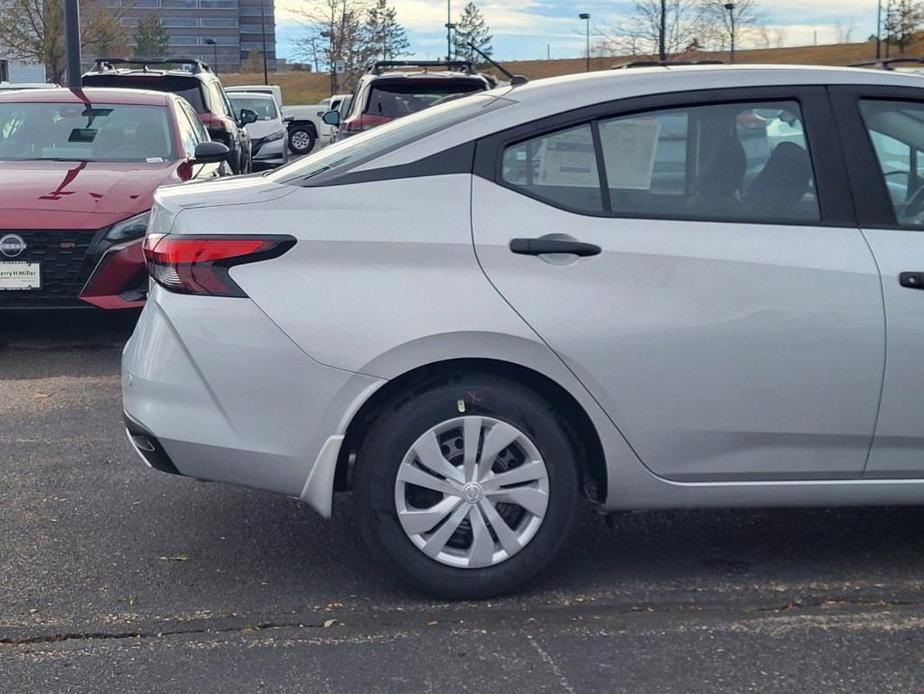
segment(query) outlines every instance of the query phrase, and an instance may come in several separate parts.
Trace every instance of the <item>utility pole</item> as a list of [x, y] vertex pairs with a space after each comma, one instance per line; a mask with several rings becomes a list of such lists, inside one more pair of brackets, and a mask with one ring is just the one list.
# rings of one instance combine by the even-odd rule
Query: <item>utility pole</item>
[[666, 0], [661, 0], [660, 7], [659, 43], [659, 59], [662, 63], [667, 61], [666, 39], [666, 29], [667, 15]]
[[588, 13], [579, 13], [579, 19], [585, 20], [586, 26], [586, 70], [588, 73], [591, 69], [591, 57], [590, 34], [590, 23], [591, 15]]
[[735, 20], [736, 22], [735, 13], [735, 5], [732, 1], [724, 5], [724, 8], [728, 11], [730, 20], [730, 62], [735, 63], [735, 41], [736, 37]]
[[67, 86], [71, 89], [82, 89], [81, 66], [81, 50], [78, 0], [65, 0], [64, 10], [65, 32], [66, 67]]
[[876, 58], [877, 60], [881, 58], [881, 34], [882, 12], [882, 0], [878, 0], [877, 7], [876, 51]]
[[268, 85], [267, 51], [266, 34], [265, 0], [261, 0], [261, 28], [262, 42], [263, 62], [264, 84]]

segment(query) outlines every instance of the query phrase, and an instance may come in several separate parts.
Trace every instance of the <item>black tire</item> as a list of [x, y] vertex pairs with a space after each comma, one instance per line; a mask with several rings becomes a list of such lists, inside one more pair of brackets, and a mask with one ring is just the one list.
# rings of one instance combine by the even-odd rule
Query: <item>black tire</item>
[[[360, 532], [370, 551], [399, 578], [420, 590], [444, 599], [482, 599], [512, 591], [536, 577], [566, 548], [577, 521], [580, 498], [577, 462], [563, 423], [548, 402], [532, 390], [516, 382], [490, 375], [461, 376], [452, 383], [433, 387], [402, 400], [379, 417], [367, 435], [357, 457], [354, 474], [354, 501]], [[546, 463], [549, 482], [549, 501], [542, 523], [535, 535], [521, 550], [501, 563], [485, 568], [455, 568], [432, 559], [415, 546], [401, 526], [395, 505], [395, 485], [398, 469], [407, 451], [423, 433], [444, 421], [460, 417], [460, 401], [465, 403], [465, 414], [489, 416], [515, 426], [531, 440]]]
[[308, 154], [314, 148], [316, 141], [316, 134], [312, 126], [305, 124], [291, 126], [289, 130], [289, 147], [290, 151], [298, 155]]

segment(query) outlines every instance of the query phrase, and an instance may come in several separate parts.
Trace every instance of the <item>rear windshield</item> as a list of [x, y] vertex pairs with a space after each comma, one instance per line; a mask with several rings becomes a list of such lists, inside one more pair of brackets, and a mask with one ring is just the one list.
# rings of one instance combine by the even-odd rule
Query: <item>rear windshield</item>
[[278, 114], [275, 105], [275, 99], [269, 99], [238, 96], [232, 93], [229, 97], [236, 115], [240, 118], [241, 110], [248, 109], [256, 113], [259, 120], [272, 120], [276, 119]]
[[83, 86], [145, 89], [164, 92], [174, 93], [185, 98], [192, 106], [197, 113], [205, 113], [210, 112], [204, 101], [201, 82], [197, 79], [190, 77], [163, 75], [154, 75], [146, 76], [142, 74], [121, 75], [104, 73], [84, 75], [83, 80]]
[[392, 81], [386, 80], [379, 80], [373, 83], [365, 113], [390, 118], [399, 118], [422, 110], [452, 98], [487, 90], [487, 84], [480, 79], [470, 78], [448, 79], [432, 79], [413, 78]]
[[326, 148], [267, 174], [267, 178], [279, 183], [308, 186], [329, 183], [331, 179], [343, 174], [357, 166], [467, 120], [491, 113], [514, 102], [499, 96], [483, 95], [449, 102], [429, 109], [404, 119], [399, 119], [334, 144]]
[[53, 160], [103, 162], [138, 162], [157, 163], [176, 159], [171, 123], [166, 107], [158, 106], [116, 105], [101, 103], [24, 103], [0, 102], [0, 160]]

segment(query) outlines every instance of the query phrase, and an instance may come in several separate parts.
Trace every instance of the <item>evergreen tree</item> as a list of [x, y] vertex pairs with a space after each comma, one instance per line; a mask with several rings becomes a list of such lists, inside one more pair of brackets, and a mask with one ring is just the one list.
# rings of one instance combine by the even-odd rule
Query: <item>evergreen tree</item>
[[369, 8], [366, 23], [366, 36], [372, 55], [381, 55], [383, 60], [389, 60], [408, 54], [410, 44], [404, 27], [398, 22], [396, 9], [390, 5], [388, 0], [375, 0], [374, 4]]
[[473, 44], [488, 56], [493, 55], [493, 37], [478, 6], [470, 1], [465, 6], [455, 31], [453, 42], [455, 58], [476, 62], [481, 62], [481, 57], [468, 44]]
[[151, 14], [139, 21], [134, 37], [135, 45], [135, 56], [155, 58], [168, 56], [169, 50], [169, 35], [161, 18], [156, 14]]

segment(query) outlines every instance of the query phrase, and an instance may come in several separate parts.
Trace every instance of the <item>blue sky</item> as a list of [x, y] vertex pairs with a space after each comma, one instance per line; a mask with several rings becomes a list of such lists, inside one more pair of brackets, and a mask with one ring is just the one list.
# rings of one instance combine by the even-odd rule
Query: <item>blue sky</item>
[[[600, 32], [619, 24], [632, 2], [607, 0], [583, 0], [577, 3], [554, 0], [486, 0], [478, 3], [494, 35], [495, 57], [508, 60], [545, 58], [549, 50], [553, 58], [579, 57], [584, 51], [584, 23], [576, 17], [581, 12], [590, 12]], [[764, 0], [759, 4], [767, 19], [766, 25], [780, 35], [786, 46], [812, 44], [817, 34], [818, 43], [835, 43], [849, 31], [852, 41], [862, 40], [875, 31], [876, 0]], [[408, 31], [417, 58], [434, 58], [445, 54], [446, 1], [438, 0], [393, 0], [400, 20]], [[301, 30], [285, 11], [285, 7], [297, 7], [302, 0], [278, 0], [276, 4], [280, 57], [294, 59], [294, 41]], [[457, 16], [465, 0], [452, 0], [453, 14]]]

